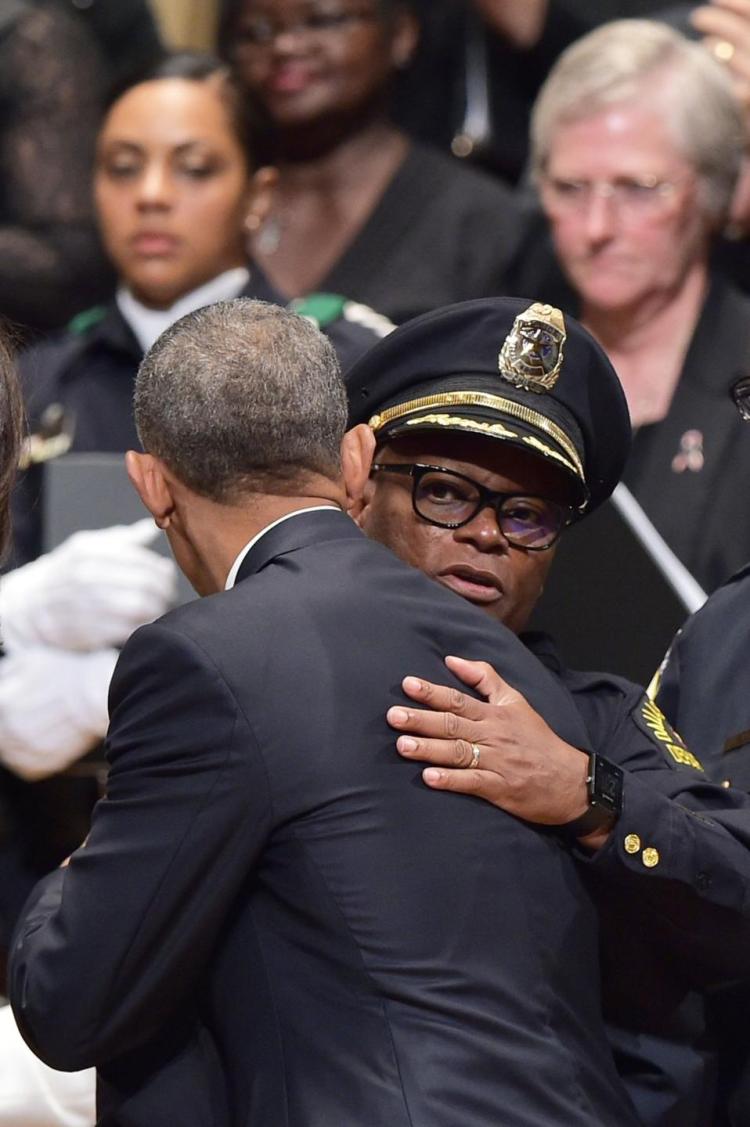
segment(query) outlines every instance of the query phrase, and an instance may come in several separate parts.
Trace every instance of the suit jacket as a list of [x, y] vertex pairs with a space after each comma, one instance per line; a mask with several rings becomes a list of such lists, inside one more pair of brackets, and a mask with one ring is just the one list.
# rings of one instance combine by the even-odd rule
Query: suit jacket
[[[210, 1106], [195, 1112], [190, 1088], [167, 1082], [181, 1071], [195, 1079], [200, 1060], [226, 1093], [229, 1122], [247, 1127], [407, 1127], [470, 1127], [631, 1124], [634, 1116], [615, 1073], [600, 1017], [596, 915], [569, 848], [555, 832], [528, 824], [469, 797], [433, 793], [421, 783], [419, 767], [399, 759], [384, 710], [402, 699], [400, 680], [408, 672], [445, 679], [444, 653], [491, 659], [567, 741], [585, 747], [586, 738], [570, 698], [514, 636], [371, 541], [338, 511], [298, 515], [267, 532], [246, 556], [236, 588], [182, 607], [136, 633], [125, 647], [112, 684], [109, 795], [97, 807], [88, 844], [35, 890], [16, 935], [10, 970], [11, 995], [20, 1027], [36, 1052], [58, 1068], [98, 1065], [104, 1082], [101, 1124], [212, 1123]], [[191, 1037], [193, 999], [214, 1045], [204, 1053]], [[154, 1070], [165, 1068], [168, 1080], [154, 1084]]]

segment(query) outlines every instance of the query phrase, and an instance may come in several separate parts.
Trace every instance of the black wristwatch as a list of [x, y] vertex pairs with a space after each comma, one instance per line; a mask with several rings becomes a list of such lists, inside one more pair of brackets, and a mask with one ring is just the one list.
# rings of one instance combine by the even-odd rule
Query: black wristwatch
[[620, 814], [622, 798], [623, 772], [621, 768], [595, 753], [589, 755], [589, 768], [586, 780], [589, 803], [588, 809], [579, 817], [559, 827], [566, 837], [579, 838], [605, 826], [614, 824]]

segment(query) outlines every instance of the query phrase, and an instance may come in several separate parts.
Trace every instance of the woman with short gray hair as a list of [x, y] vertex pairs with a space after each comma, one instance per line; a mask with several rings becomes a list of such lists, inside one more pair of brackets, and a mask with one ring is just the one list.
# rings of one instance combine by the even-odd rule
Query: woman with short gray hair
[[620, 20], [600, 27], [571, 46], [554, 65], [534, 107], [532, 130], [534, 174], [560, 263], [577, 296], [579, 317], [609, 353], [624, 387], [636, 435], [624, 480], [670, 546], [706, 590], [713, 590], [750, 557], [750, 516], [738, 519], [735, 500], [736, 480], [724, 471], [728, 464], [750, 479], [750, 451], [729, 394], [730, 386], [746, 372], [750, 349], [750, 300], [712, 272], [710, 262], [715, 240], [726, 224], [742, 162], [745, 140], [742, 111], [725, 68], [701, 44], [689, 41], [667, 25], [645, 20]]
[[691, 41], [665, 24], [649, 20], [620, 20], [606, 24], [579, 40], [564, 53], [544, 85], [534, 107], [531, 128], [532, 158], [535, 175], [542, 178], [556, 131], [561, 124], [585, 118], [608, 107], [641, 99], [645, 84], [658, 88], [658, 111], [663, 117], [673, 142], [698, 172], [705, 191], [704, 207], [720, 226], [726, 218], [740, 169], [745, 133], [742, 111], [733, 92], [729, 75], [700, 43]]

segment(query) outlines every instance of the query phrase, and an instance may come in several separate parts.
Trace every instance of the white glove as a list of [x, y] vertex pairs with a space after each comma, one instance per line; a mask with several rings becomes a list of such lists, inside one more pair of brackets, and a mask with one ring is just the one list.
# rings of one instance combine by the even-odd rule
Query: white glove
[[173, 562], [145, 547], [159, 533], [151, 518], [146, 518], [133, 524], [75, 533], [56, 549], [34, 561], [7, 574], [0, 582], [0, 626], [7, 651], [11, 653], [29, 646], [45, 645], [67, 650], [91, 650], [123, 644], [135, 628], [163, 614], [174, 599], [176, 588], [176, 570]]
[[81, 1072], [65, 1073], [54, 1071], [37, 1059], [21, 1038], [9, 1006], [0, 1007], [0, 1126], [5, 1127], [94, 1127], [96, 1121], [95, 1102], [95, 1069], [89, 1069]]
[[109, 649], [83, 654], [40, 648], [27, 649], [0, 660], [0, 762], [12, 772], [31, 782], [59, 772], [93, 748], [105, 735], [108, 723], [107, 699], [109, 683], [118, 655], [116, 650]]

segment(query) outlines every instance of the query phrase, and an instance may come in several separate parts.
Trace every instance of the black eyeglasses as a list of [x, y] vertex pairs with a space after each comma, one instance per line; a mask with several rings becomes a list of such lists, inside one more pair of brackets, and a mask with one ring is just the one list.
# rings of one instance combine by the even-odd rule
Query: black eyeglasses
[[491, 507], [495, 512], [500, 529], [508, 543], [532, 551], [542, 551], [551, 547], [572, 519], [572, 509], [541, 497], [490, 490], [469, 477], [442, 467], [422, 464], [390, 464], [374, 463], [370, 472], [386, 472], [412, 477], [412, 505], [415, 513], [427, 522], [440, 527], [455, 529], [470, 523], [483, 508]]
[[737, 381], [731, 388], [731, 395], [737, 409], [741, 417], [745, 421], [750, 421], [750, 378], [745, 377]]

